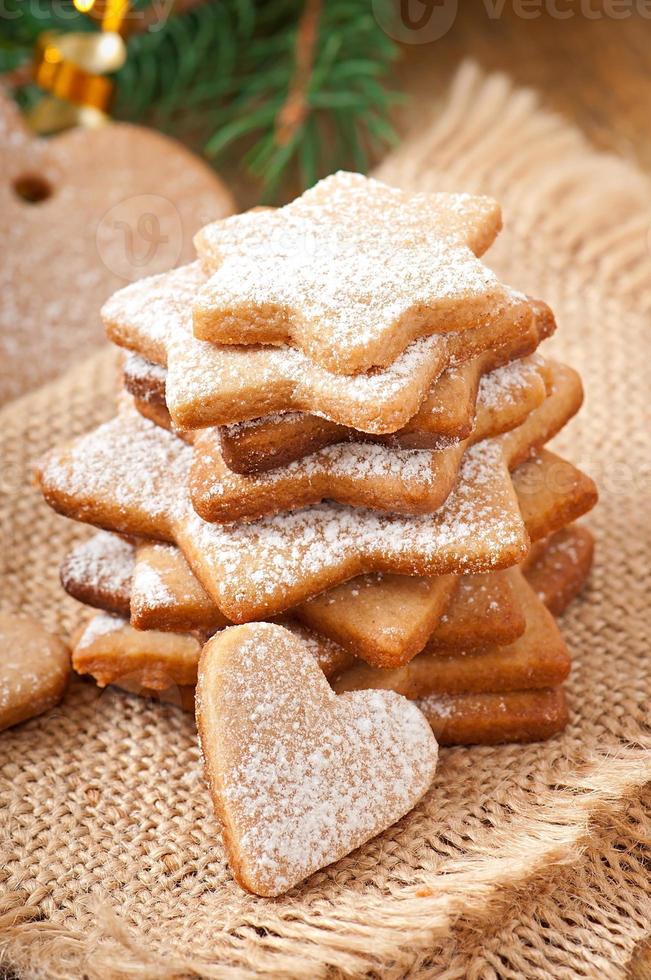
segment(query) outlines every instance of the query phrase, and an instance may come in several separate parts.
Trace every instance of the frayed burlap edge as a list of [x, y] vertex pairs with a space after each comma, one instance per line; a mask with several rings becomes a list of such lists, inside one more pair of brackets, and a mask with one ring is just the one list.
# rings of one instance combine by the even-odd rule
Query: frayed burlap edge
[[[56, 980], [82, 975], [90, 980], [155, 977], [164, 980], [188, 976], [242, 978], [264, 975], [302, 978], [331, 975], [333, 969], [344, 975], [358, 976], [380, 971], [383, 978], [400, 977], [413, 965], [413, 948], [428, 948], [444, 937], [457, 919], [475, 920], [477, 926], [510, 905], [509, 889], [522, 887], [526, 880], [553, 874], [558, 867], [578, 861], [605, 820], [614, 821], [651, 778], [651, 735], [634, 744], [623, 745], [617, 755], [595, 759], [581, 776], [536, 801], [537, 816], [532, 821], [530, 809], [521, 814], [520, 825], [492, 829], [475, 854], [449, 863], [446, 873], [404, 888], [389, 899], [374, 899], [365, 905], [365, 921], [343, 918], [334, 908], [325, 909], [319, 930], [314, 930], [314, 956], [282, 955], [282, 946], [291, 940], [291, 923], [287, 920], [284, 938], [260, 937], [255, 968], [227, 964], [233, 951], [226, 945], [221, 953], [216, 935], [214, 956], [219, 965], [198, 959], [165, 955], [164, 959], [147, 950], [142, 936], [133, 936], [107, 906], [92, 905], [96, 926], [91, 934], [75, 932], [38, 919], [42, 894], [7, 893], [0, 904], [0, 948], [12, 966], [28, 976], [44, 976]], [[308, 939], [306, 924], [297, 922], [303, 940]], [[396, 934], [400, 935], [402, 951], [396, 945]]]

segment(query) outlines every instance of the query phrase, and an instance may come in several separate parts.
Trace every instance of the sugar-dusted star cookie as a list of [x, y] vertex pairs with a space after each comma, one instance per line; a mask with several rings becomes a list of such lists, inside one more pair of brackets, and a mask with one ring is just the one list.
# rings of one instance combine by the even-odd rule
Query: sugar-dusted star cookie
[[431, 514], [443, 504], [454, 486], [465, 451], [470, 445], [517, 427], [544, 401], [547, 388], [541, 367], [552, 378], [556, 365], [520, 360], [497, 370], [492, 384], [478, 403], [474, 429], [468, 438], [441, 449], [402, 450], [385, 444], [349, 440], [329, 446], [293, 462], [264, 473], [245, 475], [233, 472], [227, 465], [222, 454], [220, 428], [209, 429], [196, 436], [189, 484], [191, 499], [196, 510], [206, 521], [221, 523], [255, 520], [266, 515], [296, 509], [328, 499], [354, 506], [404, 514]]
[[[435, 380], [417, 412], [401, 429], [389, 434], [367, 436], [376, 441], [384, 441], [395, 448], [412, 449], [438, 449], [467, 437], [472, 431], [478, 396], [495, 390], [493, 374], [503, 366], [533, 353], [541, 342], [555, 331], [555, 319], [547, 305], [537, 300], [515, 301], [510, 316], [517, 329], [505, 340], [495, 336], [495, 348], [485, 350], [464, 362], [456, 362], [463, 353], [456, 349], [450, 366]], [[291, 462], [327, 446], [344, 441], [358, 441], [366, 436], [360, 430], [348, 428], [324, 417], [296, 411], [285, 411], [220, 427], [220, 444], [224, 459], [231, 470], [242, 474], [266, 471]], [[167, 428], [173, 427], [166, 401], [167, 370], [135, 353], [126, 353], [122, 359], [122, 374], [125, 388], [133, 397], [137, 408], [146, 417]], [[457, 337], [473, 337], [477, 343], [486, 334], [486, 327]], [[178, 430], [186, 438], [191, 438], [196, 430]]]
[[289, 205], [274, 211], [254, 211], [206, 226], [194, 239], [205, 268], [215, 271], [197, 296], [194, 305], [194, 335], [214, 342], [232, 344], [281, 343], [298, 347], [316, 362], [334, 372], [349, 374], [389, 365], [415, 337], [476, 327], [504, 302], [505, 290], [494, 274], [475, 256], [490, 244], [501, 225], [499, 207], [494, 200], [462, 194], [411, 195], [359, 174], [340, 172], [320, 182]]
[[482, 442], [465, 452], [457, 486], [435, 514], [409, 517], [326, 503], [262, 519], [251, 524], [213, 525], [202, 520], [190, 504], [186, 484], [193, 448], [131, 410], [45, 457], [38, 476], [46, 499], [59, 513], [123, 533], [177, 542], [200, 581], [229, 620], [240, 622], [274, 615], [361, 573], [375, 571], [412, 575], [484, 572], [511, 565], [525, 558], [530, 542], [558, 530], [594, 505], [597, 493], [591, 480], [557, 457], [541, 451], [526, 472], [532, 487], [517, 495], [509, 472], [535, 448], [551, 438], [576, 411], [577, 392], [572, 384], [553, 393], [513, 432]]
[[168, 369], [165, 381], [166, 401], [173, 423], [180, 428], [196, 428], [242, 421], [271, 412], [295, 409], [321, 414], [336, 422], [372, 433], [394, 432], [415, 415], [435, 380], [452, 362], [460, 363], [488, 349], [501, 346], [530, 328], [535, 312], [525, 296], [509, 290], [499, 307], [475, 330], [419, 337], [409, 344], [388, 367], [352, 376], [334, 373], [318, 364], [302, 351], [290, 346], [220, 346], [196, 338], [192, 332], [191, 306], [206, 276], [197, 262], [135, 283], [115, 293], [101, 311], [109, 340]]

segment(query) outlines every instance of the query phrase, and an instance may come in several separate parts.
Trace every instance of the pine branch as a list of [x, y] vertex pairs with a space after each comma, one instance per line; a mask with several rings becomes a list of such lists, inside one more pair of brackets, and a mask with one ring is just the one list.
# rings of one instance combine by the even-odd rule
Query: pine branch
[[[302, 185], [307, 187], [320, 176], [339, 166], [366, 167], [368, 150], [376, 139], [393, 141], [394, 135], [387, 121], [388, 109], [397, 96], [385, 90], [378, 82], [389, 70], [396, 49], [374, 19], [368, 0], [329, 0], [322, 8], [309, 62], [310, 72], [301, 72], [300, 20], [293, 19], [276, 31], [273, 61], [258, 47], [249, 53], [253, 63], [245, 64], [239, 94], [213, 118], [218, 133], [207, 143], [206, 152], [218, 160], [244, 137], [243, 122], [255, 113], [264, 125], [261, 141], [244, 155], [246, 166], [265, 184], [265, 199], [272, 199], [284, 175], [292, 163], [297, 165]], [[312, 13], [309, 3], [291, 5], [305, 16]], [[267, 79], [266, 70], [273, 63], [274, 80]], [[298, 91], [292, 87], [298, 77], [302, 86]]]
[[386, 116], [396, 96], [381, 85], [397, 50], [372, 15], [370, 0], [273, 0], [255, 3], [249, 0], [204, 3], [183, 14], [170, 17], [163, 30], [133, 36], [128, 43], [128, 61], [117, 77], [116, 115], [121, 118], [148, 121], [177, 135], [204, 133], [205, 152], [215, 163], [240, 154], [248, 171], [262, 182], [266, 201], [273, 198], [287, 172], [297, 169], [302, 186], [310, 186], [317, 178], [339, 166], [366, 167], [368, 152], [395, 138]]

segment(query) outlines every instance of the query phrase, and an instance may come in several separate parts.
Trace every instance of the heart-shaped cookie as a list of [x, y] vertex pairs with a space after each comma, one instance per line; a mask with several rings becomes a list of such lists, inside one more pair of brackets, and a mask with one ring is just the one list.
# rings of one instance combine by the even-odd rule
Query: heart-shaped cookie
[[263, 897], [282, 894], [317, 870], [336, 861], [401, 818], [424, 796], [435, 773], [438, 745], [424, 717], [412, 703], [390, 691], [366, 691], [336, 696], [303, 640], [281, 626], [264, 622], [225, 629], [206, 644], [200, 661], [196, 713], [206, 771], [216, 811], [222, 822], [225, 842], [234, 876], [244, 888]]

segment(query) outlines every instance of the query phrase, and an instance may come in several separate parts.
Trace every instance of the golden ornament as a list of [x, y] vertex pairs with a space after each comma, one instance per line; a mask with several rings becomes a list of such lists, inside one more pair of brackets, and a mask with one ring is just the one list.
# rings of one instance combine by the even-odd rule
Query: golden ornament
[[34, 80], [47, 94], [28, 116], [28, 123], [34, 131], [43, 134], [55, 132], [76, 125], [95, 127], [106, 121], [115, 83], [108, 76], [118, 71], [126, 61], [127, 50], [121, 31], [125, 32], [129, 4], [123, 0], [75, 0], [76, 9], [99, 20], [101, 30], [97, 32], [78, 32], [62, 33], [49, 31], [42, 34], [38, 41], [35, 55]]

